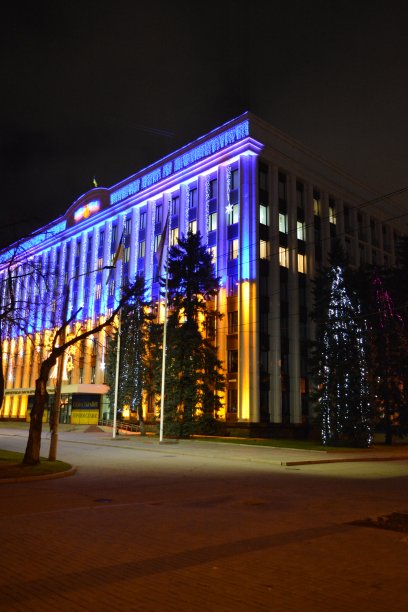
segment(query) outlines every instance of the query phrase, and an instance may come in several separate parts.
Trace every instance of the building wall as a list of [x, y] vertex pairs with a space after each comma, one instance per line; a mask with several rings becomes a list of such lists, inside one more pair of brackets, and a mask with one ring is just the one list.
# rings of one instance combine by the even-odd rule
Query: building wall
[[[318, 268], [327, 263], [333, 237], [340, 238], [354, 266], [363, 263], [394, 264], [396, 228], [378, 206], [370, 206], [373, 192], [249, 113], [225, 125], [109, 189], [95, 188], [78, 199], [62, 218], [42, 229], [24, 244], [12, 245], [0, 255], [0, 277], [4, 304], [10, 257], [16, 260], [22, 273], [15, 289], [26, 303], [30, 337], [21, 336], [17, 328], [9, 330], [10, 339], [2, 342], [7, 390], [1, 414], [2, 418], [26, 418], [29, 395], [33, 392], [41, 358], [45, 358], [51, 330], [57, 326], [62, 294], [69, 288], [68, 316], [73, 316], [74, 325], [92, 324], [111, 313], [119, 298], [122, 279], [144, 274], [149, 299], [159, 301], [156, 250], [169, 212], [171, 244], [189, 230], [199, 231], [213, 254], [216, 274], [221, 277], [222, 286], [216, 304], [224, 316], [217, 329], [216, 342], [227, 373], [224, 419], [231, 421], [300, 424], [306, 421], [308, 414], [307, 340], [313, 337], [313, 325], [308, 317], [312, 304], [311, 282]], [[62, 393], [75, 385], [76, 392], [99, 393], [104, 382], [107, 331], [73, 348], [66, 355]], [[114, 270], [110, 269], [122, 237], [125, 249]], [[56, 371], [50, 379], [50, 391], [55, 383]], [[105, 400], [100, 414], [107, 410]]]

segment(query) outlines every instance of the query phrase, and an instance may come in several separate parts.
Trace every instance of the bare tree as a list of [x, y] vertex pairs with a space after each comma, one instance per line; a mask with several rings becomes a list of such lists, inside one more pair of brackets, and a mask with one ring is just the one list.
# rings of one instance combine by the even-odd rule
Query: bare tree
[[[29, 324], [29, 304], [25, 295], [20, 289], [26, 283], [28, 278], [34, 277], [38, 278], [41, 274], [41, 271], [37, 269], [34, 261], [25, 256], [24, 245], [25, 240], [22, 239], [19, 243], [15, 245], [11, 252], [7, 253], [3, 256], [6, 263], [0, 283], [0, 342], [2, 347], [5, 340], [11, 339], [12, 335], [17, 332], [29, 336], [28, 332]], [[5, 381], [3, 357], [3, 351], [1, 347], [0, 354], [0, 408], [3, 402], [5, 393]]]
[[42, 425], [44, 412], [48, 405], [48, 398], [47, 385], [51, 371], [57, 363], [58, 358], [61, 357], [68, 348], [78, 343], [112, 325], [120, 310], [130, 297], [129, 292], [125, 291], [120, 300], [110, 316], [105, 320], [97, 324], [90, 328], [81, 328], [76, 333], [72, 334], [67, 333], [72, 323], [76, 321], [81, 308], [75, 311], [71, 316], [67, 317], [68, 292], [65, 293], [62, 311], [62, 318], [60, 327], [54, 332], [47, 357], [41, 362], [39, 375], [35, 383], [35, 389], [33, 406], [31, 411], [30, 420], [29, 436], [23, 460], [23, 464], [28, 465], [34, 465], [40, 463], [40, 456]]

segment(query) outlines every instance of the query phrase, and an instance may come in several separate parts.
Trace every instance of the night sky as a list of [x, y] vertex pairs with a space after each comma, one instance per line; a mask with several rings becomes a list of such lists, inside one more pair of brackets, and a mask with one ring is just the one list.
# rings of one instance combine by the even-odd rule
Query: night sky
[[[408, 187], [408, 57], [407, 10], [405, 2], [275, 1], [164, 2], [40, 0], [36, 2], [13, 2], [0, 17], [1, 73], [0, 132], [1, 214], [0, 242], [4, 244], [62, 214], [80, 195], [92, 188], [94, 175], [100, 186], [110, 186], [248, 109], [384, 194]], [[398, 198], [408, 213], [408, 191]]]

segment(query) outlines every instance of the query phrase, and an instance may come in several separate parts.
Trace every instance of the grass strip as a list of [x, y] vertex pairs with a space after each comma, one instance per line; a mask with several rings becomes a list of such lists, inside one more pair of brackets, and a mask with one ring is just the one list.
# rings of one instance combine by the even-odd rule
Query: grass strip
[[39, 476], [53, 474], [69, 470], [72, 466], [70, 464], [60, 461], [50, 461], [45, 458], [41, 458], [39, 464], [32, 466], [26, 466], [21, 463], [25, 454], [12, 451], [4, 450], [0, 449], [0, 479], [9, 478], [18, 478], [30, 476]]

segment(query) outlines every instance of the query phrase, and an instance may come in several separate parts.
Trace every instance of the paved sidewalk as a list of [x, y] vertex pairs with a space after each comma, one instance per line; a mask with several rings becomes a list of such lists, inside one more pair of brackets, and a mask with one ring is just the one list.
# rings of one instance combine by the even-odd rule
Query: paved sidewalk
[[[193, 441], [159, 444], [156, 439], [125, 435], [113, 439], [110, 432], [75, 431], [60, 431], [58, 457], [78, 467], [76, 475], [63, 479], [10, 484], [0, 487], [0, 535], [3, 549], [0, 561], [0, 610], [52, 612], [132, 610], [140, 612], [231, 612], [271, 610], [294, 612], [382, 612], [388, 606], [395, 612], [407, 611], [406, 566], [408, 555], [408, 533], [354, 525], [354, 521], [397, 513], [408, 513], [408, 454], [406, 446], [331, 453]], [[28, 432], [0, 427], [0, 447], [23, 451]], [[49, 439], [44, 433], [43, 454], [47, 455]]]

